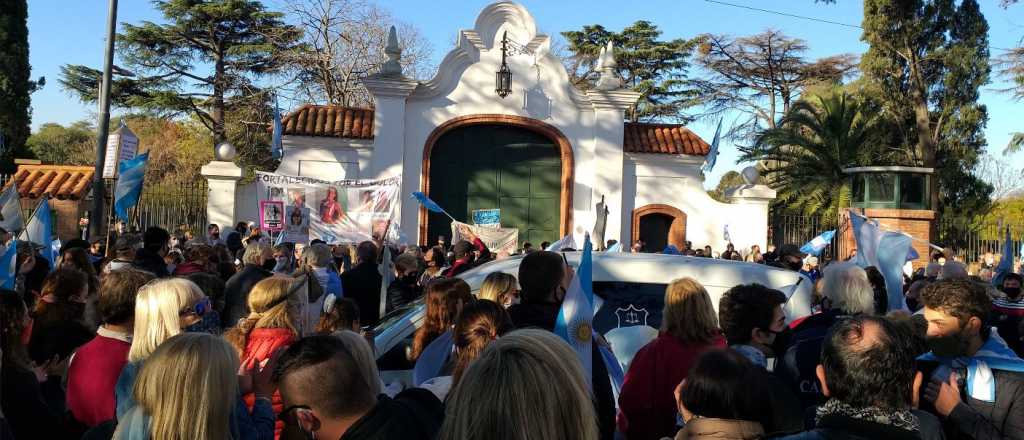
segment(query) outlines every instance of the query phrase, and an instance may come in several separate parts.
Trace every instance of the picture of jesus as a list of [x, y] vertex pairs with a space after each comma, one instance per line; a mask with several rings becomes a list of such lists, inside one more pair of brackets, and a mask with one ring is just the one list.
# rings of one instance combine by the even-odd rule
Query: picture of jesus
[[338, 222], [343, 215], [341, 207], [338, 201], [338, 194], [337, 189], [333, 187], [329, 187], [327, 190], [327, 195], [321, 201], [319, 207], [319, 214], [322, 222], [326, 224], [332, 224]]
[[288, 190], [289, 197], [293, 206], [300, 207], [305, 206], [306, 201], [305, 194], [304, 190], [300, 188], [292, 188]]

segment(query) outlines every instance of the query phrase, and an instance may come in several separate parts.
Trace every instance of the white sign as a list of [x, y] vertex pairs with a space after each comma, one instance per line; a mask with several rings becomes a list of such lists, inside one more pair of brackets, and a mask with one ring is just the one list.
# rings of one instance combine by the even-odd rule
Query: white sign
[[136, 156], [138, 148], [139, 139], [127, 126], [122, 124], [116, 131], [108, 136], [104, 161], [103, 178], [111, 179], [116, 177], [118, 172], [118, 168], [120, 161], [132, 159]]

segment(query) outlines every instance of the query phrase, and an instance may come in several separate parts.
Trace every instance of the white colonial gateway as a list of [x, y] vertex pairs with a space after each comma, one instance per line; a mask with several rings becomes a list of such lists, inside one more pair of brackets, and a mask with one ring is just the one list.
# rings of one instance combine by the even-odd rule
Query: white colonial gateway
[[[421, 190], [462, 221], [474, 209], [500, 209], [502, 226], [519, 228], [521, 242], [553, 241], [566, 234], [592, 230], [597, 219], [595, 206], [603, 199], [608, 211], [604, 238], [629, 243], [642, 238], [651, 250], [689, 240], [696, 246], [710, 245], [719, 251], [725, 247], [724, 229], [737, 247], [766, 244], [768, 203], [776, 194], [767, 187], [747, 184], [730, 191], [731, 203], [718, 203], [705, 193], [701, 168], [710, 145], [682, 125], [625, 122], [625, 111], [637, 103], [639, 94], [624, 87], [615, 74], [612, 50], [601, 55], [602, 75], [595, 90], [580, 91], [573, 86], [560, 60], [550, 52], [550, 37], [538, 33], [533, 17], [521, 4], [500, 1], [483, 8], [472, 29], [459, 31], [456, 46], [444, 57], [433, 80], [418, 81], [405, 77], [397, 60], [400, 53], [393, 34], [386, 51], [390, 60], [378, 74], [362, 79], [374, 99], [374, 109], [305, 105], [284, 117], [284, 156], [277, 173], [329, 179], [372, 179], [402, 175], [402, 193], [399, 220], [403, 235], [424, 245], [449, 232], [447, 218], [421, 209], [409, 194]], [[257, 217], [256, 185], [237, 186], [242, 171], [230, 161], [213, 161], [202, 169], [210, 184], [208, 221], [224, 225]], [[496, 93], [496, 73], [503, 64], [502, 37], [523, 47], [505, 60], [511, 73], [511, 94], [503, 98]]]

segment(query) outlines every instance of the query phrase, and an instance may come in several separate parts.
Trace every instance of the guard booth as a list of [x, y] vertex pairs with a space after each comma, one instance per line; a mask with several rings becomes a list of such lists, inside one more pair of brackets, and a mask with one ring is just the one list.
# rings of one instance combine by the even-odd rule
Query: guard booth
[[[932, 224], [935, 220], [935, 212], [931, 206], [929, 194], [933, 179], [934, 169], [930, 168], [895, 166], [869, 166], [843, 169], [843, 172], [850, 177], [852, 190], [851, 209], [868, 217], [879, 221], [883, 228], [907, 233], [916, 239], [912, 245], [920, 257], [913, 262], [914, 270], [927, 264], [930, 251], [927, 243], [931, 241]], [[844, 225], [843, 241], [844, 249], [851, 250], [857, 248], [849, 225]]]

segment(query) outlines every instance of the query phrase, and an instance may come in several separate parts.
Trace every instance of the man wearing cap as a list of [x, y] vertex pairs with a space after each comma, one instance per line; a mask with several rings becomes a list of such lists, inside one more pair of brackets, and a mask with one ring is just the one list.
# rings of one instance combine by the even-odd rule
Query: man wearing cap
[[807, 255], [799, 250], [799, 247], [793, 244], [785, 244], [779, 248], [777, 253], [778, 257], [777, 261], [771, 263], [772, 266], [791, 270], [795, 272], [800, 272], [802, 269], [804, 264], [803, 260]]
[[131, 267], [135, 258], [136, 250], [140, 247], [141, 243], [137, 236], [130, 234], [126, 234], [119, 236], [114, 245], [115, 258], [106, 264], [105, 272], [109, 272], [125, 268]]

